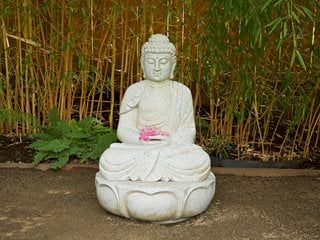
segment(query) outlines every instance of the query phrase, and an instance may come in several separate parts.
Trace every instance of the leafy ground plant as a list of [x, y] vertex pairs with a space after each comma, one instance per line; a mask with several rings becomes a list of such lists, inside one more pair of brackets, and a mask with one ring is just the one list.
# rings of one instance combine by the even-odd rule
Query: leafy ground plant
[[51, 168], [56, 169], [62, 168], [72, 157], [78, 160], [82, 163], [97, 160], [104, 150], [117, 140], [116, 134], [114, 130], [103, 126], [95, 119], [91, 117], [88, 117], [78, 121], [74, 120], [68, 121], [59, 119], [57, 108], [52, 108], [49, 112], [49, 125], [40, 127], [40, 132], [31, 135], [36, 141], [29, 146], [36, 151], [33, 164], [36, 165], [45, 160], [52, 160]]

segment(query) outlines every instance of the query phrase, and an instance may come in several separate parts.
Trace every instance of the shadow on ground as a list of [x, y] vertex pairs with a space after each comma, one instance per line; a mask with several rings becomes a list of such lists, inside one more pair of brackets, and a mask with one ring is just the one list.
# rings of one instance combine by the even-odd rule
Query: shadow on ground
[[96, 199], [94, 181], [96, 169], [80, 169], [53, 171], [42, 171], [27, 169], [0, 169], [0, 239], [60, 240], [81, 239], [91, 240], [114, 239], [202, 239], [236, 240], [253, 239], [279, 239], [283, 240], [300, 239], [313, 240], [320, 239], [320, 178], [315, 176], [309, 177], [249, 177], [217, 175], [217, 190], [213, 201], [208, 209], [202, 214], [187, 221], [173, 225], [161, 225], [129, 220], [109, 214], [102, 209]]

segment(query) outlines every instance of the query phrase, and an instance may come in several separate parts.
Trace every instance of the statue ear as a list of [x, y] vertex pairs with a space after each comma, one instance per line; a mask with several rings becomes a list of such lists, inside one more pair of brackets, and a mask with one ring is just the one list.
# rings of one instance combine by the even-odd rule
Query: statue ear
[[172, 67], [170, 77], [170, 79], [173, 79], [174, 77], [174, 70], [176, 65], [176, 61], [175, 59], [172, 63]]
[[142, 58], [141, 59], [141, 66], [143, 74], [143, 79], [147, 78], [146, 77], [145, 72], [144, 65], [143, 61], [144, 62]]

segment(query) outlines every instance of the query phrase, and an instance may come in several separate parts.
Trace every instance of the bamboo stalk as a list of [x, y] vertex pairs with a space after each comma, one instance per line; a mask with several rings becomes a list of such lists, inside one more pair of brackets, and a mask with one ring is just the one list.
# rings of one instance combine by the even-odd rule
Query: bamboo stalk
[[[303, 155], [305, 159], [306, 158], [309, 156], [311, 141], [311, 140], [314, 134], [316, 127], [320, 125], [320, 104], [318, 104], [316, 109], [315, 110], [313, 115], [312, 113], [312, 118], [310, 115], [309, 121], [309, 125], [307, 133], [306, 141], [304, 145]], [[318, 134], [319, 136], [319, 133]]]
[[[5, 65], [6, 75], [5, 77], [7, 90], [6, 92], [7, 94], [6, 99], [6, 103], [5, 107], [10, 110], [12, 109], [12, 105], [11, 100], [12, 96], [10, 86], [10, 79], [9, 72], [10, 74], [9, 65], [9, 57], [7, 49], [9, 47], [9, 43], [6, 36], [6, 31], [4, 21], [2, 18], [3, 37], [3, 41], [5, 60]], [[8, 121], [8, 125], [10, 126], [12, 123], [12, 121], [9, 117]], [[12, 130], [9, 128], [9, 134], [12, 134]]]
[[127, 44], [126, 43], [127, 36], [128, 22], [128, 16], [127, 12], [125, 13], [124, 14], [122, 10], [122, 17], [124, 22], [124, 26], [122, 28], [122, 40], [121, 59], [121, 68], [120, 77], [119, 96], [119, 103], [123, 102], [122, 101], [124, 84], [124, 78], [126, 71], [127, 65], [126, 67], [126, 62], [127, 56], [126, 58], [127, 53], [126, 48]]
[[117, 50], [116, 45], [116, 33], [117, 31], [116, 26], [118, 14], [118, 10], [116, 5], [113, 6], [112, 17], [112, 28], [111, 32], [112, 36], [112, 53], [111, 72], [110, 83], [111, 100], [110, 104], [109, 123], [109, 127], [112, 128], [113, 128], [114, 115], [115, 97], [115, 81], [116, 61]]
[[[18, 49], [17, 56], [18, 54], [19, 64], [17, 69], [16, 78], [16, 84], [20, 83], [19, 86], [20, 87], [19, 92], [21, 94], [20, 103], [20, 108], [22, 112], [26, 112], [26, 106], [28, 101], [27, 92], [27, 85], [26, 81], [27, 75], [23, 78], [22, 76], [24, 71], [23, 66], [22, 44], [21, 42], [22, 41], [18, 41]], [[18, 36], [20, 40], [22, 37], [21, 35], [23, 30], [22, 31], [21, 22], [21, 16], [19, 7], [18, 2], [16, 2], [17, 10], [17, 16], [18, 32]], [[24, 124], [23, 123], [21, 130], [21, 132], [24, 136], [26, 133], [26, 129]], [[19, 77], [20, 75], [21, 79], [20, 81]]]

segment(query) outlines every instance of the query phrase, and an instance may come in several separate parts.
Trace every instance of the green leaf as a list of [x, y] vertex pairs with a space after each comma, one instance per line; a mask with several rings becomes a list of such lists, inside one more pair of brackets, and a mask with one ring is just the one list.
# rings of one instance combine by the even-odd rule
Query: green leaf
[[59, 160], [55, 162], [50, 165], [50, 168], [55, 169], [59, 169], [66, 165], [69, 160], [69, 156], [61, 156], [57, 159]]
[[292, 12], [292, 16], [294, 20], [298, 23], [300, 23], [299, 19], [295, 12], [293, 10]]
[[[0, 119], [1, 121], [6, 120], [13, 121], [24, 124], [30, 124], [34, 127], [38, 127], [39, 124], [37, 119], [33, 116], [31, 114], [22, 112], [18, 110], [8, 109], [1, 107], [0, 108]], [[0, 90], [1, 88], [2, 80], [0, 76]]]
[[58, 121], [56, 126], [52, 128], [58, 135], [57, 137], [63, 136], [67, 133], [72, 131], [71, 130], [70, 126], [68, 122], [64, 120], [65, 121], [59, 120], [61, 121]]
[[63, 152], [56, 153], [52, 152], [48, 152], [48, 155], [44, 158], [47, 160], [54, 160], [58, 159], [59, 156], [63, 154]]
[[116, 131], [113, 129], [105, 127], [99, 124], [98, 124], [94, 126], [93, 125], [93, 130], [95, 134], [103, 135], [107, 135], [109, 134], [115, 136], [116, 136]]
[[89, 134], [82, 132], [79, 128], [79, 131], [75, 131], [68, 133], [65, 135], [67, 138], [74, 139], [86, 139], [90, 137], [90, 134]]
[[292, 67], [295, 61], [296, 55], [296, 51], [293, 51], [291, 58], [290, 65], [290, 69]]
[[280, 48], [284, 40], [284, 38], [281, 38], [278, 43], [276, 48], [277, 52]]
[[62, 155], [66, 155], [72, 157], [70, 156], [75, 156], [79, 158], [83, 158], [82, 157], [85, 152], [89, 152], [91, 149], [87, 146], [83, 145], [83, 146], [78, 145], [74, 145], [72, 146], [68, 149], [64, 151]]
[[59, 119], [57, 110], [54, 107], [50, 112], [50, 117], [49, 117], [51, 124], [47, 126], [41, 127], [42, 132], [34, 134], [33, 137], [36, 137], [38, 140], [30, 145], [29, 147], [36, 150], [36, 156], [34, 162], [35, 165], [46, 159], [55, 160], [55, 162], [50, 166], [55, 169], [63, 167], [68, 161], [70, 157], [75, 157], [82, 162], [99, 158], [103, 151], [110, 146], [111, 143], [116, 142], [117, 139], [115, 130], [102, 126], [95, 118], [89, 117], [83, 119], [79, 121], [74, 120], [68, 121]]
[[53, 139], [52, 138], [52, 136], [50, 134], [42, 132], [37, 132], [39, 133], [34, 133], [28, 136], [34, 139], [49, 140]]
[[42, 140], [35, 142], [30, 145], [30, 147], [38, 151], [51, 152], [57, 153], [67, 149], [69, 148], [72, 141], [67, 139], [55, 139], [51, 140]]
[[256, 44], [258, 41], [259, 37], [261, 37], [261, 29], [260, 28], [255, 30], [254, 30], [253, 34], [254, 34], [253, 38], [254, 37], [253, 45], [257, 45]]
[[202, 118], [198, 117], [196, 119], [196, 126], [199, 128], [205, 129], [209, 129], [210, 125], [207, 121]]
[[97, 160], [106, 149], [109, 148], [112, 143], [116, 142], [117, 138], [116, 135], [111, 134], [109, 135], [105, 135], [101, 137], [97, 143], [93, 145], [93, 150], [91, 154], [88, 157], [92, 158], [93, 160]]
[[34, 167], [35, 166], [38, 165], [40, 162], [44, 160], [47, 155], [47, 153], [45, 152], [36, 152], [34, 156], [34, 159], [32, 163]]
[[59, 116], [58, 111], [56, 107], [53, 107], [49, 110], [48, 117], [50, 124], [55, 125], [59, 120]]
[[267, 27], [271, 27], [272, 25], [272, 27], [269, 33], [272, 33], [277, 27], [280, 23], [282, 19], [283, 18], [278, 17], [280, 18], [278, 18], [274, 20], [265, 26]]
[[307, 7], [303, 6], [301, 6], [301, 7], [310, 20], [313, 21], [313, 18], [312, 13]]
[[233, 8], [233, 0], [226, 0], [225, 3], [225, 7], [227, 10], [231, 10], [229, 9]]
[[306, 70], [306, 66], [303, 58], [298, 49], [295, 49], [295, 53], [301, 66], [305, 69], [303, 70]]
[[275, 7], [282, 3], [283, 1], [284, 0], [280, 0], [274, 4], [274, 8]]
[[284, 39], [287, 35], [287, 23], [285, 20], [283, 23], [283, 32], [282, 30], [283, 34], [283, 37]]
[[262, 12], [269, 6], [272, 1], [273, 0], [267, 0], [264, 4], [261, 9], [261, 13]]

